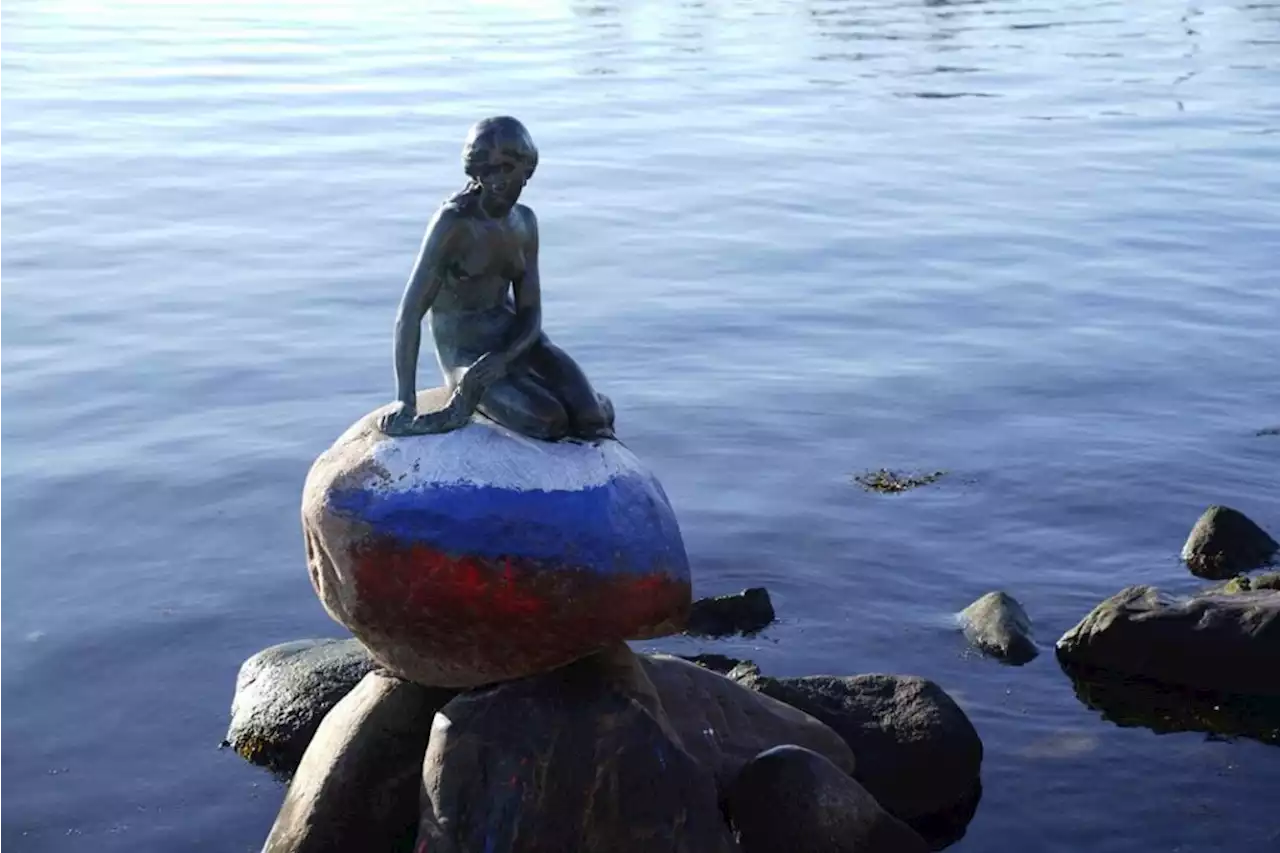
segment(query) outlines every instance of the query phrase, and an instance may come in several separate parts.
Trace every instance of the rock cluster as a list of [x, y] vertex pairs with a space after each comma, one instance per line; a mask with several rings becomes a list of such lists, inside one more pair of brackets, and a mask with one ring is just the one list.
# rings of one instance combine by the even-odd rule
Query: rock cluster
[[[981, 742], [965, 715], [941, 689], [923, 678], [880, 675], [773, 679], [747, 664], [735, 666], [734, 679], [673, 656], [635, 653], [622, 643], [549, 672], [468, 690], [424, 687], [375, 669], [329, 710], [296, 770], [265, 848], [270, 853], [336, 853], [341, 850], [429, 851], [782, 851], [924, 850], [960, 836], [980, 793]], [[291, 698], [296, 707], [312, 700], [305, 692]], [[785, 847], [787, 837], [805, 847]]]
[[[1223, 736], [1243, 736], [1280, 744], [1280, 572], [1244, 573], [1269, 565], [1275, 558], [1278, 544], [1265, 530], [1238, 510], [1215, 504], [1200, 515], [1180, 553], [1192, 574], [1225, 582], [1191, 594], [1175, 595], [1149, 585], [1128, 586], [1099, 604], [1055, 643], [1057, 662], [1072, 679], [1078, 699], [1120, 725], [1141, 725], [1161, 732], [1191, 730]], [[984, 654], [1014, 665], [1030, 662], [1038, 653], [1028, 616], [1018, 601], [1003, 591], [984, 594], [957, 615], [967, 641]]]
[[257, 654], [242, 667], [228, 740], [241, 755], [292, 779], [264, 849], [270, 853], [521, 853], [731, 853], [735, 851], [923, 851], [962, 832], [980, 792], [981, 741], [961, 709], [936, 685], [921, 678], [880, 675], [775, 679], [730, 658], [727, 675], [671, 655], [637, 655], [625, 642], [681, 632], [694, 636], [756, 633], [774, 621], [773, 605], [763, 587], [692, 603], [689, 567], [675, 515], [657, 479], [617, 440], [536, 442], [479, 418], [449, 433], [391, 438], [369, 416], [356, 424], [314, 463], [305, 485], [302, 516], [310, 578], [323, 607], [357, 639], [286, 644]]
[[[1121, 725], [1144, 725], [1159, 731], [1195, 730], [1230, 736], [1239, 735], [1280, 743], [1280, 572], [1244, 575], [1190, 595], [1174, 595], [1149, 585], [1129, 586], [1102, 602], [1056, 642], [1057, 659], [1075, 683], [1077, 697]], [[1275, 556], [1276, 542], [1252, 520], [1228, 507], [1212, 506], [1201, 516], [1189, 536], [1181, 555], [1194, 575], [1219, 579], [1266, 565]]]

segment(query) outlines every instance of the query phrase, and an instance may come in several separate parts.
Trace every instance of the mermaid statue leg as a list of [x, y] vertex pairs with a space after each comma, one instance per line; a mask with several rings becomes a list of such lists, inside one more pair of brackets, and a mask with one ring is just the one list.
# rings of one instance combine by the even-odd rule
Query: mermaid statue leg
[[535, 438], [552, 441], [566, 437], [570, 431], [569, 419], [565, 408], [552, 393], [538, 384], [532, 377], [523, 375], [512, 375], [495, 382], [486, 390], [478, 406], [479, 411], [488, 418], [519, 433]]
[[580, 366], [565, 352], [553, 344], [544, 335], [526, 354], [527, 365], [537, 376], [543, 386], [552, 392], [562, 404], [567, 414], [569, 433], [582, 438], [613, 437], [614, 412], [612, 403], [604, 396], [596, 393]]

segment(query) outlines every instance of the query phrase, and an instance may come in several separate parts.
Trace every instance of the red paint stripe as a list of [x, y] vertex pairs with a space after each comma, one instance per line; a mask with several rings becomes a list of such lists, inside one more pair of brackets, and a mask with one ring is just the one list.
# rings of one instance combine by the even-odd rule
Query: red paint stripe
[[690, 584], [659, 574], [598, 573], [586, 568], [556, 566], [515, 557], [492, 558], [448, 555], [420, 543], [406, 544], [388, 537], [363, 541], [351, 554], [354, 607], [346, 624], [377, 653], [379, 644], [412, 649], [415, 655], [428, 656], [447, 668], [495, 673], [495, 679], [541, 670], [567, 662], [608, 642], [669, 632], [682, 623], [690, 602]]

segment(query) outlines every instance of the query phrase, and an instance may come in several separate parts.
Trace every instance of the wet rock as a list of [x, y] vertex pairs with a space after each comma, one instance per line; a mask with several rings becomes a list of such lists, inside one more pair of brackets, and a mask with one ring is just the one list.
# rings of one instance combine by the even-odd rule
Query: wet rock
[[958, 615], [967, 640], [984, 653], [1014, 665], [1021, 665], [1037, 657], [1038, 651], [1031, 634], [1031, 622], [1021, 604], [1011, 596], [1000, 590], [983, 595]]
[[455, 694], [451, 690], [427, 688], [378, 672], [371, 672], [331, 710], [319, 728], [299, 765], [265, 845], [263, 853], [346, 853], [359, 850], [374, 853], [408, 852], [413, 846], [419, 814], [418, 799], [422, 763], [435, 713]]
[[1183, 547], [1181, 556], [1194, 575], [1210, 579], [1226, 579], [1238, 572], [1247, 571], [1266, 565], [1280, 548], [1279, 544], [1258, 525], [1239, 511], [1223, 506], [1210, 506], [1198, 520]]
[[751, 661], [741, 661], [725, 674], [730, 679], [740, 683], [746, 684], [752, 679], [760, 676], [761, 672], [758, 665]]
[[821, 675], [787, 679], [748, 674], [743, 683], [810, 714], [840, 734], [853, 751], [856, 764], [854, 776], [885, 809], [933, 841], [958, 838], [974, 811], [979, 793], [983, 745], [975, 729], [961, 708], [934, 682], [919, 677], [874, 674], [845, 677]]
[[570, 851], [596, 853], [729, 853], [735, 846], [719, 808], [714, 775], [683, 749], [639, 660], [623, 645], [553, 671], [458, 695], [437, 714], [423, 768], [423, 793], [418, 845], [431, 853]]
[[1075, 695], [1084, 705], [1099, 712], [1102, 718], [1122, 727], [1144, 727], [1158, 734], [1182, 732], [1202, 732], [1216, 738], [1248, 738], [1280, 746], [1280, 696], [1246, 696], [1193, 690], [1127, 675], [1119, 675], [1062, 661], [1063, 669], [1073, 681]]
[[682, 655], [681, 658], [709, 670], [724, 675], [730, 672], [740, 665], [745, 664], [754, 666], [753, 662], [735, 658], [731, 656], [715, 653], [701, 653], [694, 655]]
[[693, 602], [685, 629], [687, 634], [703, 636], [724, 636], [734, 634], [750, 635], [761, 631], [777, 618], [768, 592], [765, 588], [757, 587], [744, 590], [736, 594], [700, 599]]
[[1280, 590], [1266, 590], [1231, 593], [1210, 592], [1182, 600], [1165, 595], [1153, 587], [1140, 585], [1128, 587], [1100, 604], [1057, 642], [1057, 658], [1068, 663], [1195, 689], [1238, 694], [1280, 695]]
[[[430, 686], [469, 687], [546, 671], [624, 639], [646, 639], [681, 631], [690, 607], [690, 572], [676, 517], [657, 479], [625, 446], [613, 440], [546, 442], [524, 438], [488, 421], [476, 421], [449, 433], [392, 438], [376, 429], [374, 413], [350, 428], [311, 468], [304, 491], [302, 513], [311, 581], [327, 612], [362, 641], [381, 665], [405, 678]], [[423, 399], [419, 411], [435, 410], [438, 401]]]
[[367, 651], [355, 640], [313, 639], [285, 643], [267, 648], [246, 660], [239, 670], [231, 711], [231, 721], [224, 743], [250, 762], [286, 776], [294, 770], [325, 715], [375, 666]]
[[796, 746], [781, 746], [761, 753], [745, 766], [735, 780], [728, 797], [728, 809], [743, 853], [794, 853], [801, 850], [817, 853], [925, 853], [930, 848], [918, 834], [885, 811], [864, 787], [822, 755]]
[[702, 765], [712, 770], [720, 790], [725, 790], [745, 764], [762, 751], [775, 746], [791, 744], [807, 748], [822, 755], [846, 773], [854, 771], [854, 757], [849, 747], [837, 733], [808, 714], [720, 675], [675, 657], [663, 655], [642, 655], [639, 661], [654, 688], [671, 725], [680, 738], [686, 751]]

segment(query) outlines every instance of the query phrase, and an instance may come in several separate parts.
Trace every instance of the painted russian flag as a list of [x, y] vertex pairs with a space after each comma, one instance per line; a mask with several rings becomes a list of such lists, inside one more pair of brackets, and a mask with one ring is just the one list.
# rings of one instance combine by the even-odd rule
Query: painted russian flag
[[318, 459], [307, 480], [303, 512], [313, 583], [330, 614], [359, 637], [382, 664], [422, 684], [469, 686], [545, 671], [618, 640], [653, 637], [680, 629], [691, 601], [689, 567], [677, 521], [661, 485], [628, 449], [616, 441], [548, 443], [527, 438], [483, 420], [442, 435], [390, 438], [359, 423]]

